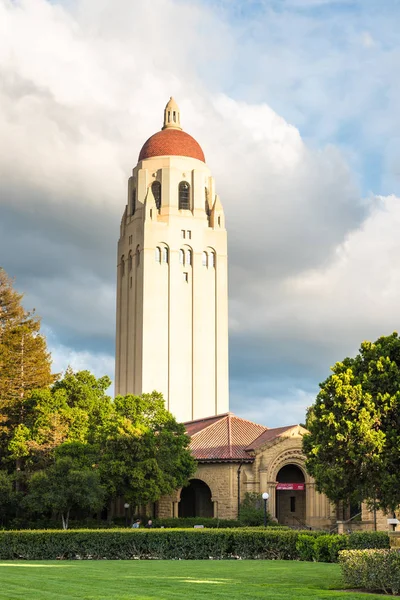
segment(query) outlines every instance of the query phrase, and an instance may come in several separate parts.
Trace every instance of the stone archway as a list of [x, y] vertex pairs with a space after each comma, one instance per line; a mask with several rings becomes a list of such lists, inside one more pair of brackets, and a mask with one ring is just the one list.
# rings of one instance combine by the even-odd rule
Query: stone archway
[[304, 526], [306, 518], [306, 492], [305, 477], [303, 472], [297, 464], [287, 464], [278, 471], [276, 478], [276, 515], [279, 523], [292, 526]]
[[187, 487], [182, 488], [180, 498], [178, 513], [178, 517], [213, 517], [213, 507], [211, 490], [205, 482], [199, 479], [192, 479]]

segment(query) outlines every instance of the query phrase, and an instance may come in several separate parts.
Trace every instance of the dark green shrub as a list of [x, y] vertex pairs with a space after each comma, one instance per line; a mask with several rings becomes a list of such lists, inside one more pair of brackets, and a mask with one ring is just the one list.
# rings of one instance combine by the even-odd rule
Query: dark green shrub
[[361, 532], [348, 535], [326, 534], [322, 532], [314, 532], [314, 536], [309, 533], [299, 535], [296, 546], [298, 554], [300, 560], [323, 562], [337, 562], [338, 558], [338, 554], [341, 550], [349, 548], [368, 548], [372, 549], [389, 548], [389, 538], [387, 532]]
[[[85, 529], [67, 530], [50, 530], [0, 531], [0, 560], [26, 559], [31, 560], [78, 559], [130, 559], [134, 558], [181, 559], [219, 559], [240, 558], [247, 559], [320, 560], [335, 561], [339, 546], [349, 540], [349, 536], [327, 535], [322, 532], [303, 532], [270, 528], [243, 528], [173, 529], [105, 529], [89, 530]], [[314, 557], [311, 554], [310, 548], [314, 548]], [[307, 536], [311, 540], [307, 546]]]
[[208, 518], [195, 517], [191, 518], [175, 518], [153, 519], [153, 523], [154, 527], [177, 528], [192, 528], [196, 525], [204, 525], [205, 528], [235, 528], [243, 526], [240, 521], [232, 519], [224, 519]]
[[[264, 502], [260, 494], [252, 492], [246, 493], [240, 506], [239, 519], [242, 524], [246, 526], [259, 526], [264, 524]], [[267, 523], [270, 524], [270, 516], [267, 512]]]
[[298, 555], [299, 560], [304, 561], [315, 561], [315, 542], [317, 538], [315, 536], [304, 534], [299, 534], [296, 544], [296, 548]]
[[315, 541], [315, 560], [318, 562], [337, 562], [339, 551], [348, 547], [348, 536], [343, 534], [341, 535], [331, 535], [327, 534], [319, 537]]
[[356, 532], [349, 535], [349, 539], [348, 548], [351, 549], [388, 549], [390, 546], [389, 537], [387, 532], [371, 531], [367, 531], [365, 532]]
[[185, 559], [231, 558], [266, 559], [297, 559], [296, 541], [299, 535], [297, 531], [256, 528], [248, 528], [226, 529], [155, 529], [151, 530], [141, 529], [134, 530], [130, 529], [46, 531], [0, 531], [0, 560], [13, 559], [43, 560], [66, 559], [130, 559], [134, 558]]
[[345, 585], [351, 588], [361, 588], [370, 591], [398, 594], [400, 591], [400, 554], [397, 550], [379, 549], [370, 549], [368, 550], [345, 550], [339, 553], [339, 560]]

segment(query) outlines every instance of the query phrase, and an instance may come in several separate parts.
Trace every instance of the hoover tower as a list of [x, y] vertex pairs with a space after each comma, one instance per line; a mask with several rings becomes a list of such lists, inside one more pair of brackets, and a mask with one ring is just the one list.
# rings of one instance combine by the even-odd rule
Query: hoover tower
[[163, 394], [167, 407], [180, 422], [224, 413], [229, 410], [228, 372], [228, 300], [227, 277], [227, 235], [223, 208], [215, 189], [215, 184], [201, 148], [195, 139], [182, 130], [179, 108], [172, 97], [165, 108], [163, 127], [145, 142], [128, 183], [128, 197], [121, 223], [118, 248], [115, 394], [138, 394], [155, 390]]

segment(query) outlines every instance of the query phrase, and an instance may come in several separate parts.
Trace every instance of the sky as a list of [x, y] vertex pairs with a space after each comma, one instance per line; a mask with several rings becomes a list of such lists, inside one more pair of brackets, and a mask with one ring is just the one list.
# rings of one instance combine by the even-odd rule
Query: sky
[[15, 280], [17, 289], [25, 293], [24, 305], [40, 314], [56, 371], [87, 368], [99, 376], [114, 373], [116, 246], [126, 199], [127, 180], [145, 140], [161, 128], [164, 106], [172, 94], [180, 105], [182, 125], [201, 144], [225, 210], [229, 253], [230, 409], [238, 415], [272, 427], [302, 422], [332, 364], [356, 353], [362, 341], [397, 331], [400, 314], [400, 77], [399, 0], [217, 0], [0, 0], [0, 263]]

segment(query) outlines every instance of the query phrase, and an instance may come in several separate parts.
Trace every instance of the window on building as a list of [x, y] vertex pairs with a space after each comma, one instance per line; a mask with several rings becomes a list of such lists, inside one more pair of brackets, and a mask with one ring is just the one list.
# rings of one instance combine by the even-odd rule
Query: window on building
[[129, 252], [128, 259], [128, 267], [129, 273], [132, 269], [132, 256], [131, 252]]
[[124, 276], [125, 274], [125, 261], [124, 256], [122, 256], [121, 261], [121, 275]]
[[152, 191], [157, 209], [160, 210], [161, 206], [161, 183], [155, 180], [152, 184]]
[[208, 266], [208, 256], [207, 252], [203, 252], [202, 255], [202, 265], [206, 267]]
[[296, 498], [295, 496], [291, 496], [290, 499], [290, 512], [296, 512]]
[[130, 288], [132, 288], [132, 277], [130, 277]]
[[187, 238], [190, 239], [191, 239], [191, 231], [189, 230], [187, 230], [186, 234], [187, 232]]
[[138, 245], [136, 248], [136, 266], [138, 267], [140, 264], [140, 249]]
[[164, 263], [168, 263], [169, 261], [169, 252], [167, 247], [163, 247], [162, 252], [162, 262]]
[[215, 253], [213, 252], [210, 253], [209, 265], [210, 267], [215, 268]]
[[161, 263], [161, 249], [158, 247], [156, 247], [155, 252], [155, 260], [157, 263]]
[[186, 231], [185, 230], [181, 230], [181, 235], [182, 239], [185, 239], [186, 235]]
[[189, 266], [192, 266], [192, 252], [189, 248], [187, 251], [186, 249], [186, 255], [185, 264]]
[[132, 194], [132, 215], [134, 215], [136, 211], [136, 195], [137, 197], [136, 189], [133, 189]]
[[184, 272], [183, 275], [184, 282], [188, 283], [189, 278], [188, 273], [189, 272]]
[[182, 181], [179, 185], [179, 209], [190, 209], [190, 186], [188, 182], [184, 181]]
[[209, 217], [210, 215], [210, 213], [209, 196], [208, 188], [206, 186], [205, 189], [205, 211], [207, 216]]
[[221, 218], [222, 217], [218, 216], [218, 226], [221, 226]]
[[182, 265], [186, 264], [185, 263], [185, 253], [183, 249], [180, 249], [179, 252], [179, 263]]

